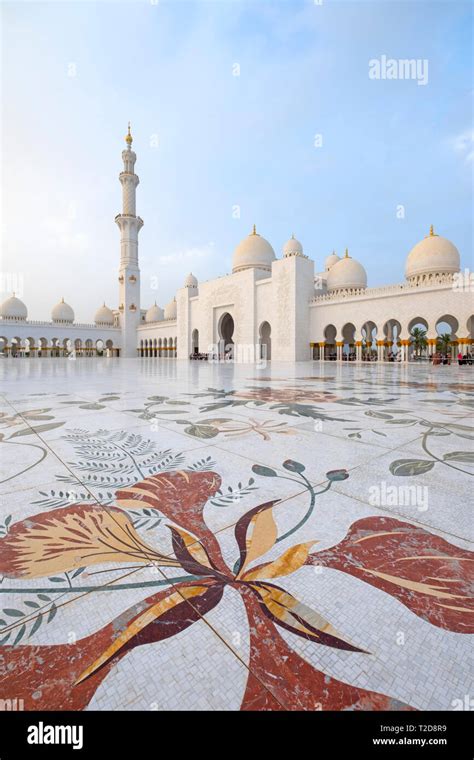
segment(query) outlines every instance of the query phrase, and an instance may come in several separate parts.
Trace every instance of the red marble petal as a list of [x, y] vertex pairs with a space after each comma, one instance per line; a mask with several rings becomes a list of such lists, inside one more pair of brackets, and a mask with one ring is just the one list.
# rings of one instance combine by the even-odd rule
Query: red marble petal
[[[414, 613], [432, 624], [454, 632], [474, 633], [474, 554], [455, 546], [420, 527], [391, 518], [373, 516], [356, 521], [341, 542], [332, 548], [311, 554], [306, 563], [334, 568], [359, 578], [398, 599]], [[410, 588], [374, 575], [368, 571], [374, 571], [406, 581]], [[422, 589], [410, 584], [429, 584], [432, 588], [430, 593], [424, 593]]]
[[[129, 609], [100, 630], [72, 644], [25, 646], [4, 646], [0, 648], [0, 699], [24, 699], [24, 710], [81, 710], [87, 706], [102, 681], [123, 656], [136, 646], [163, 640], [183, 631], [216, 606], [222, 597], [223, 585], [209, 584], [209, 590], [197, 597], [193, 597], [192, 604], [185, 600], [159, 619], [151, 623], [143, 629], [110, 660], [88, 678], [77, 685], [74, 685], [79, 676], [110, 646], [117, 636], [139, 613], [183, 587], [196, 585], [196, 583], [182, 583], [153, 595]], [[207, 585], [204, 581], [198, 585]]]
[[203, 510], [207, 500], [217, 492], [221, 484], [220, 476], [214, 472], [202, 472], [176, 471], [178, 472], [163, 473], [146, 479], [128, 488], [120, 490], [115, 494], [117, 502], [137, 501], [136, 507], [146, 506], [155, 508], [171, 520], [196, 536], [207, 550], [216, 568], [227, 575], [229, 571], [222, 557], [219, 545], [213, 534], [204, 522]]
[[250, 630], [250, 673], [240, 710], [302, 710], [306, 711], [321, 710], [357, 710], [362, 711], [385, 710], [409, 710], [414, 709], [385, 695], [351, 686], [328, 676], [317, 670], [291, 649], [279, 634], [276, 627], [262, 612], [257, 599], [249, 588], [241, 586], [240, 590], [246, 607]]

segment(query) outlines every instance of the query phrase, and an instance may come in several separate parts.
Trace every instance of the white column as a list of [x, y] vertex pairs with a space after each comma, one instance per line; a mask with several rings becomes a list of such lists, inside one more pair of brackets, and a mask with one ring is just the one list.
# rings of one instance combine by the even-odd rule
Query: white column
[[409, 346], [408, 340], [406, 339], [401, 339], [399, 338], [401, 344], [400, 346], [401, 358], [402, 362], [408, 362]]

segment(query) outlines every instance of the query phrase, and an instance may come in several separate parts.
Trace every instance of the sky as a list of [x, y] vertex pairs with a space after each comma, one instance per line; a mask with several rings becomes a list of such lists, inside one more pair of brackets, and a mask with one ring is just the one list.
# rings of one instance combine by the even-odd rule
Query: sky
[[[335, 249], [341, 256], [345, 248], [366, 267], [369, 287], [403, 281], [405, 259], [413, 245], [427, 234], [430, 224], [459, 248], [463, 267], [472, 265], [472, 173], [474, 162], [472, 107], [472, 6], [469, 2], [293, 0], [137, 0], [133, 2], [21, 2], [1, 4], [1, 154], [1, 299], [16, 289], [28, 307], [29, 319], [49, 319], [52, 306], [62, 297], [75, 308], [76, 321], [89, 322], [103, 301], [115, 309], [118, 301], [119, 231], [113, 219], [121, 209], [121, 188], [118, 180], [127, 122], [131, 120], [140, 182], [137, 192], [137, 212], [144, 220], [139, 247], [142, 280], [141, 307], [169, 302], [190, 270], [202, 281], [231, 272], [233, 249], [255, 224], [280, 257], [283, 243], [294, 233], [321, 271], [325, 257]], [[369, 61], [382, 58], [427, 60], [428, 80], [370, 78]]]

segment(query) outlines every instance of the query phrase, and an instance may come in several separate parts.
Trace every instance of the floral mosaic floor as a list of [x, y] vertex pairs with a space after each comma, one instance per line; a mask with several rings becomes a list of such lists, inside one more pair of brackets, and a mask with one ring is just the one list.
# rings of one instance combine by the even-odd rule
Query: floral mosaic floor
[[473, 573], [470, 499], [474, 469], [473, 428], [474, 381], [469, 367], [313, 364], [219, 365], [158, 360], [9, 360], [2, 360], [0, 491], [0, 699], [21, 699], [25, 709], [230, 710], [459, 710], [472, 692]]

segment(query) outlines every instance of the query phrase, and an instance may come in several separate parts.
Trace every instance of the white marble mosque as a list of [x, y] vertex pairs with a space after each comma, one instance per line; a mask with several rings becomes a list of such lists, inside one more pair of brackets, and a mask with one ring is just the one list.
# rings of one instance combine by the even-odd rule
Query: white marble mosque
[[381, 287], [367, 287], [367, 274], [363, 265], [346, 251], [341, 258], [334, 252], [326, 258], [318, 273], [314, 260], [304, 253], [302, 244], [293, 236], [283, 245], [282, 257], [277, 257], [271, 244], [255, 228], [234, 250], [232, 273], [201, 283], [194, 274], [188, 274], [174, 298], [163, 308], [155, 303], [144, 309], [141, 304], [138, 235], [144, 221], [136, 214], [136, 189], [140, 181], [135, 172], [136, 155], [132, 148], [133, 139], [129, 127], [125, 149], [122, 153], [123, 169], [119, 176], [122, 187], [122, 212], [115, 218], [121, 237], [118, 279], [118, 305], [112, 309], [104, 303], [97, 309], [92, 324], [75, 323], [74, 309], [62, 299], [52, 309], [50, 322], [29, 320], [27, 305], [14, 294], [0, 306], [0, 351], [5, 355], [37, 357], [82, 356], [108, 356], [188, 359], [192, 354], [232, 358], [238, 362], [252, 362], [263, 358], [281, 361], [367, 359], [382, 361], [392, 358], [408, 362], [416, 353], [411, 331], [417, 326], [426, 332], [426, 353], [434, 353], [439, 332], [451, 334], [449, 350], [454, 357], [460, 349], [464, 354], [474, 341], [471, 288], [465, 286], [460, 269], [460, 255], [454, 244], [430, 228], [429, 233], [414, 246], [406, 258], [405, 282]]

